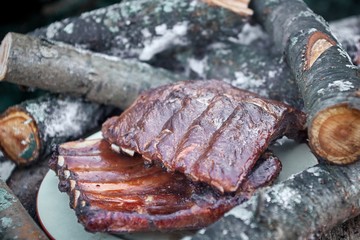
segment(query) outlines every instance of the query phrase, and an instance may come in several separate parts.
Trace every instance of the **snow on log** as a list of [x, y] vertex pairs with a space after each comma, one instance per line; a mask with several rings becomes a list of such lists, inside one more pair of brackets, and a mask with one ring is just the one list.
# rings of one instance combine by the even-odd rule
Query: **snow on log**
[[154, 68], [147, 64], [139, 62], [135, 60], [126, 60], [77, 48], [71, 45], [17, 33], [10, 32], [6, 35], [1, 44], [0, 49], [0, 81], [2, 80], [16, 84], [50, 91], [56, 93], [66, 93], [75, 96], [80, 96], [87, 100], [103, 104], [111, 105], [124, 109], [131, 104], [141, 91], [180, 79], [180, 77], [165, 70]]
[[90, 132], [97, 130], [105, 119], [115, 112], [116, 108], [87, 101], [79, 98], [54, 94], [47, 94], [35, 99], [31, 99], [10, 107], [0, 116], [0, 146], [5, 156], [20, 166], [29, 165], [47, 157], [52, 150], [52, 145], [83, 137]]
[[360, 201], [359, 203], [360, 189], [359, 181], [360, 161], [353, 164], [340, 166], [329, 164], [319, 164], [290, 177], [290, 178], [271, 187], [262, 188], [252, 196], [249, 200], [229, 211], [222, 219], [205, 229], [200, 230], [193, 236], [186, 238], [189, 240], [231, 239], [246, 240], [250, 239], [252, 240], [275, 239], [279, 240], [296, 239], [312, 239], [316, 237], [320, 234], [349, 219], [360, 214]]
[[305, 110], [308, 115], [308, 124], [309, 144], [314, 153], [323, 160], [338, 164], [347, 164], [360, 160], [360, 69], [353, 64], [351, 59], [331, 31], [327, 22], [320, 16], [311, 11], [302, 0], [277, 0], [273, 1], [267, 0], [253, 0], [252, 6], [257, 17], [274, 40], [280, 51], [284, 52], [285, 58], [294, 75], [305, 105]]

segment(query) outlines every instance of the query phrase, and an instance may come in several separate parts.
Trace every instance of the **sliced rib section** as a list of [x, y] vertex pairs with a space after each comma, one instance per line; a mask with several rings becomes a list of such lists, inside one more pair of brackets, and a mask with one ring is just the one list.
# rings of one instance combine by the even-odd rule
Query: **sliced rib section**
[[227, 194], [222, 194], [217, 190], [205, 184], [193, 182], [182, 173], [171, 173], [156, 165], [149, 166], [144, 163], [144, 159], [139, 155], [131, 156], [121, 153], [114, 152], [108, 142], [102, 139], [97, 140], [75, 141], [61, 144], [49, 162], [49, 166], [59, 176], [59, 189], [70, 196], [70, 205], [75, 211], [79, 221], [88, 232], [108, 232], [112, 233], [133, 232], [190, 230], [201, 229], [216, 221], [226, 212], [241, 202], [246, 201], [257, 188], [271, 184], [278, 175], [281, 169], [281, 165], [278, 159], [269, 152], [261, 159], [237, 193]]
[[[170, 84], [145, 92], [135, 101], [133, 105], [119, 116], [107, 120], [102, 127], [103, 136], [109, 143], [114, 144], [125, 150], [129, 149], [142, 155], [146, 160], [161, 163], [168, 171], [184, 173], [194, 181], [200, 181], [214, 186], [222, 192], [234, 192], [238, 190], [259, 158], [273, 141], [285, 135], [290, 138], [297, 138], [304, 133], [306, 117], [304, 113], [283, 103], [263, 98], [253, 93], [236, 88], [223, 81], [213, 80], [202, 81], [184, 81], [174, 84]], [[135, 114], [139, 118], [132, 118]]]

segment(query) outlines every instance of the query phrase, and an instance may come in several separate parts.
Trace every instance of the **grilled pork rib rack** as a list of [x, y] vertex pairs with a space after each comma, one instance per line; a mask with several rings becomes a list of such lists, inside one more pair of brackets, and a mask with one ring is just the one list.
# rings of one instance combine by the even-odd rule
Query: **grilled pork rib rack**
[[59, 177], [59, 189], [63, 192], [67, 192], [70, 197], [70, 205], [75, 211], [79, 221], [88, 232], [106, 232], [113, 233], [155, 231], [171, 231], [201, 229], [216, 221], [226, 212], [238, 204], [248, 199], [257, 188], [271, 184], [278, 175], [281, 169], [281, 162], [269, 152], [264, 153], [237, 192], [229, 194], [222, 194], [217, 190], [205, 184], [193, 182], [181, 173], [171, 173], [156, 165], [147, 166], [141, 156], [136, 154], [132, 157], [125, 154], [113, 151], [110, 144], [102, 139], [73, 141], [61, 144], [51, 158], [48, 165]]
[[253, 93], [236, 88], [223, 81], [213, 80], [205, 80], [201, 81], [184, 81], [170, 84], [146, 91], [137, 98], [133, 104], [120, 115], [108, 119], [102, 126], [102, 132], [105, 139], [110, 143], [131, 154], [135, 152], [140, 154], [148, 161], [161, 163], [168, 171], [184, 173], [188, 177], [194, 181], [202, 182], [216, 187], [220, 192], [236, 192], [242, 184], [262, 154], [273, 141], [285, 135], [290, 138], [297, 138], [304, 132], [306, 117], [304, 113], [283, 103], [263, 98]]

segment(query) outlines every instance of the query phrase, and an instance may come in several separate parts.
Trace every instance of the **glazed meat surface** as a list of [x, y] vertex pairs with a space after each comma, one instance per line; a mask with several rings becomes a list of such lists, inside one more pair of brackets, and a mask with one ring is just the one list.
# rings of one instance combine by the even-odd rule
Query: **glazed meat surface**
[[184, 81], [149, 90], [140, 95], [133, 104], [120, 115], [108, 119], [102, 126], [102, 133], [105, 139], [111, 144], [115, 144], [128, 153], [136, 152], [142, 155], [146, 160], [159, 162], [169, 171], [183, 173], [194, 181], [204, 182], [216, 187], [222, 192], [232, 192], [237, 191], [261, 155], [274, 140], [285, 135], [290, 138], [297, 138], [305, 129], [305, 114], [285, 104], [272, 100], [262, 98], [250, 92], [238, 89], [223, 81], [213, 80], [202, 81]]
[[63, 192], [67, 192], [70, 197], [70, 205], [75, 211], [79, 221], [88, 232], [106, 232], [111, 233], [188, 230], [200, 229], [214, 222], [234, 206], [248, 199], [257, 188], [271, 184], [278, 175], [281, 169], [281, 162], [268, 151], [260, 160], [236, 194], [221, 194], [218, 190], [201, 183], [194, 183], [181, 173], [170, 173], [158, 166], [146, 166], [140, 155], [131, 156], [121, 153], [114, 152], [108, 142], [101, 139], [91, 140], [68, 142], [60, 145], [49, 161], [49, 166], [57, 175], [59, 179], [59, 189]]

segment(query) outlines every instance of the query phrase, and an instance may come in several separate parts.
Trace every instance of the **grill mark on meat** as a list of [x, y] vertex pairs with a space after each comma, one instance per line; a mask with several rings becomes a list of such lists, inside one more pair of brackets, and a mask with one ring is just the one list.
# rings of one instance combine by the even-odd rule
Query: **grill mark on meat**
[[[173, 127], [173, 125], [177, 123], [174, 122], [177, 120], [177, 116], [181, 116], [181, 115], [190, 103], [191, 100], [189, 98], [185, 98], [182, 104], [182, 107], [167, 120], [158, 136], [153, 139], [149, 143], [146, 147], [146, 151], [142, 154], [146, 159], [151, 159], [151, 161], [158, 159], [164, 159], [164, 165], [166, 165], [166, 159], [168, 159], [168, 155], [170, 155], [172, 150], [172, 146], [174, 143], [175, 139], [174, 139], [176, 135], [179, 130]], [[162, 146], [162, 141], [164, 141], [164, 139], [168, 141], [167, 144], [170, 145], [170, 148], [165, 145], [164, 144], [163, 148], [164, 151], [160, 152], [158, 146]], [[178, 127], [179, 128], [183, 129], [185, 124], [181, 124], [181, 123], [177, 125]]]
[[195, 99], [190, 98], [186, 98], [184, 106], [176, 113], [173, 115], [165, 125], [162, 131], [156, 139], [152, 143], [151, 150], [152, 156], [144, 155], [151, 159], [157, 160], [162, 159], [163, 166], [172, 168], [171, 163], [173, 158], [175, 154], [175, 150], [181, 140], [195, 119], [199, 117], [207, 107], [209, 102], [213, 101], [214, 94], [210, 93], [206, 93], [196, 97]]
[[[138, 129], [138, 125], [134, 127], [135, 126], [128, 126], [135, 122], [140, 122], [143, 117], [145, 112], [152, 108], [154, 103], [159, 100], [158, 94], [162, 97], [159, 99], [163, 100], [171, 93], [170, 89], [162, 87], [157, 88], [159, 89], [152, 89], [143, 92], [141, 96], [139, 96], [139, 102], [142, 106], [138, 105], [134, 103], [129, 108], [134, 108], [134, 111], [128, 112], [126, 109], [124, 112], [123, 118], [114, 118], [109, 119], [109, 127], [108, 131], [114, 133], [112, 134], [108, 135], [112, 137], [112, 141], [116, 141], [116, 136], [121, 137], [126, 144], [129, 145], [136, 146], [133, 140], [134, 138], [134, 134]], [[118, 124], [121, 120], [124, 124]], [[132, 128], [131, 131], [128, 131], [129, 127]]]
[[[236, 191], [245, 178], [246, 175], [256, 162], [258, 158], [267, 146], [267, 136], [262, 136], [262, 132], [271, 130], [271, 123], [276, 119], [259, 119], [258, 116], [265, 116], [263, 110], [257, 106], [243, 103], [239, 103], [225, 123], [214, 133], [209, 141], [209, 146], [203, 154], [199, 158], [192, 169], [192, 173], [196, 175], [200, 181], [209, 182], [224, 192], [223, 185], [224, 181], [228, 182], [232, 187], [227, 189], [227, 191]], [[260, 141], [252, 136], [260, 136]], [[254, 128], [255, 125], [259, 127]], [[248, 146], [252, 146], [250, 149]]]
[[[217, 86], [210, 85], [205, 93], [202, 88], [198, 88], [199, 83], [190, 85], [184, 82], [174, 88], [167, 99], [159, 99], [143, 116], [138, 125], [141, 130], [133, 137], [137, 143], [137, 150], [147, 159], [154, 160], [154, 149], [157, 144], [157, 139], [163, 130], [166, 132], [171, 133], [171, 132], [167, 131], [167, 126], [177, 114], [182, 111], [187, 104], [190, 94], [192, 99], [197, 99], [203, 95], [211, 95], [218, 94], [231, 88], [230, 87], [220, 88]], [[169, 103], [171, 105], [167, 107]], [[191, 110], [195, 112], [195, 109]]]
[[[217, 220], [226, 212], [238, 204], [248, 199], [257, 187], [270, 184], [277, 176], [281, 169], [281, 162], [270, 154], [263, 156], [267, 159], [260, 159], [247, 181], [242, 185], [242, 189], [235, 194], [221, 194], [213, 188], [202, 183], [193, 183], [183, 174], [166, 172], [158, 166], [147, 167], [143, 164], [144, 159], [137, 155], [131, 157], [124, 154], [111, 154], [110, 144], [104, 140], [98, 140], [90, 142], [73, 141], [64, 144], [65, 148], [60, 145], [57, 152], [48, 163], [52, 163], [52, 169], [59, 177], [59, 189], [68, 193], [70, 197], [70, 206], [74, 209], [79, 222], [90, 232], [105, 232], [114, 233], [148, 231], [195, 230], [208, 226]], [[107, 163], [92, 165], [95, 156], [91, 155], [89, 160], [85, 156], [89, 148], [91, 153], [98, 152], [98, 157]], [[80, 176], [85, 172], [93, 172], [96, 177], [84, 179]], [[145, 173], [140, 177], [136, 175], [128, 174], [129, 169]], [[101, 167], [115, 164], [119, 164], [111, 170]], [[73, 165], [73, 169], [68, 168], [70, 160]], [[129, 165], [130, 160], [137, 164]], [[60, 151], [66, 155], [59, 155]], [[72, 187], [62, 188], [67, 185]], [[64, 173], [70, 170], [70, 174]]]
[[180, 97], [176, 94], [181, 94], [185, 96], [185, 89], [186, 83], [181, 83], [175, 87], [177, 88], [170, 89], [165, 86], [154, 89], [149, 90], [144, 92], [144, 97], [140, 99], [143, 101], [140, 105], [134, 103], [135, 110], [136, 116], [130, 115], [134, 113], [131, 111], [128, 117], [127, 114], [124, 114], [128, 119], [119, 119], [119, 121], [131, 123], [135, 122], [137, 123], [135, 128], [133, 128], [130, 134], [127, 133], [128, 129], [127, 125], [118, 130], [121, 137], [121, 133], [125, 133], [124, 136], [128, 146], [132, 149], [139, 152], [143, 152], [145, 149], [139, 149], [139, 139], [136, 138], [137, 134], [136, 135], [137, 131], [141, 131], [144, 130], [144, 123], [155, 109], [155, 105], [160, 103], [160, 106], [173, 97]]
[[[126, 123], [129, 128], [123, 131], [132, 131], [134, 125], [143, 127], [135, 132], [134, 138], [138, 146], [128, 145], [119, 136], [116, 142], [111, 142], [113, 132], [107, 130], [111, 123], [105, 122], [102, 128], [104, 138], [111, 143], [114, 143], [124, 148], [136, 151], [149, 161], [156, 161], [166, 167], [168, 171], [178, 171], [184, 173], [194, 181], [204, 182], [213, 185], [222, 192], [234, 192], [238, 189], [260, 156], [274, 140], [285, 135], [291, 138], [300, 136], [305, 130], [306, 117], [304, 113], [293, 108], [283, 103], [263, 98], [255, 94], [238, 89], [223, 81], [209, 80], [205, 81], [185, 81], [164, 86], [172, 90], [171, 94], [163, 101], [158, 100], [148, 112], [143, 111], [144, 115], [140, 122]], [[197, 110], [195, 104], [190, 103], [205, 93], [214, 95], [213, 101], [205, 102], [209, 106]], [[134, 106], [140, 109], [140, 105], [147, 105], [145, 100], [143, 104], [134, 102]], [[153, 90], [152, 94], [158, 94], [157, 90]], [[181, 117], [187, 118], [180, 122]], [[175, 99], [174, 104], [168, 104]], [[130, 114], [132, 109], [127, 109]], [[122, 120], [117, 123], [122, 125]]]
[[[217, 96], [208, 106], [206, 110], [196, 119], [193, 121], [192, 125], [188, 128], [187, 132], [183, 136], [183, 138], [178, 145], [176, 153], [171, 165], [168, 167], [172, 170], [183, 172], [194, 180], [197, 180], [197, 176], [192, 173], [193, 166], [204, 150], [208, 147], [208, 143], [204, 141], [207, 137], [213, 135], [222, 125], [231, 114], [236, 106], [233, 100], [225, 96]], [[227, 102], [228, 108], [223, 108], [224, 102]]]
[[[172, 130], [168, 129], [168, 125], [183, 111], [192, 99], [197, 99], [201, 98], [201, 95], [208, 95], [212, 96], [226, 90], [232, 88], [220, 88], [216, 86], [210, 85], [205, 93], [202, 88], [198, 88], [197, 85], [191, 85], [183, 83], [171, 93], [168, 99], [162, 100], [160, 99], [148, 112], [144, 114], [138, 125], [142, 126], [138, 134], [135, 134], [134, 138], [137, 142], [137, 147], [142, 155], [149, 160], [154, 160], [159, 157], [159, 152], [157, 146], [160, 135], [163, 131], [168, 134], [173, 134]], [[193, 114], [198, 111], [194, 108], [191, 109]], [[171, 104], [171, 106], [167, 108], [167, 104]], [[205, 100], [204, 105], [209, 103]], [[191, 94], [191, 99], [187, 96]], [[183, 129], [188, 129], [185, 125]], [[191, 115], [190, 116], [198, 117], [195, 115]], [[150, 120], [154, 118], [154, 122]], [[142, 149], [141, 146], [145, 146]]]
[[156, 137], [163, 128], [165, 123], [169, 120], [172, 115], [180, 109], [183, 103], [185, 95], [182, 93], [176, 91], [171, 93], [164, 101], [156, 100], [152, 107], [144, 114], [138, 125], [139, 130], [135, 133], [133, 138], [136, 144], [136, 151], [140, 152], [146, 155], [146, 148], [150, 141]]
[[[157, 88], [144, 91], [132, 105], [127, 109], [123, 113], [120, 117], [113, 117], [108, 119], [103, 125], [103, 136], [111, 142], [122, 142], [124, 146], [136, 151], [139, 152], [134, 141], [134, 134], [139, 130], [139, 126], [145, 114], [152, 108], [155, 101], [163, 101], [170, 94], [175, 91], [182, 92], [188, 94], [195, 89], [202, 88], [204, 83], [201, 79], [197, 81], [186, 81], [180, 82], [171, 88], [165, 85]], [[239, 94], [239, 90], [229, 85], [220, 85], [212, 81], [207, 81], [206, 87], [207, 91], [215, 94], [226, 93], [230, 95], [243, 97], [244, 96], [252, 96], [253, 94], [244, 90]], [[134, 126], [132, 123], [138, 123]]]
[[[210, 157], [209, 151], [216, 152], [217, 145], [215, 144], [222, 135], [224, 131], [230, 132], [227, 126], [231, 125], [232, 121], [240, 108], [237, 105], [229, 116], [221, 125], [211, 136], [207, 143], [207, 147], [203, 149], [198, 159], [196, 159], [190, 171], [190, 175], [195, 178], [199, 181], [207, 181], [212, 185], [216, 187], [223, 192], [224, 190], [221, 184], [216, 184], [218, 183], [212, 179], [213, 172], [216, 167], [217, 162]], [[227, 159], [228, 155], [223, 152], [231, 149], [233, 148], [227, 149], [223, 149], [228, 143], [226, 140], [224, 144], [220, 144], [220, 148], [218, 152], [222, 155], [216, 157], [224, 159], [224, 161], [231, 160], [233, 159]], [[232, 171], [230, 170], [229, 174], [237, 174], [238, 170]], [[225, 174], [223, 169], [220, 166], [221, 175]], [[234, 150], [236, 151], [237, 149], [235, 146]], [[227, 170], [229, 166], [225, 166]], [[239, 177], [235, 175], [234, 177]], [[233, 179], [233, 176], [230, 177]]]

